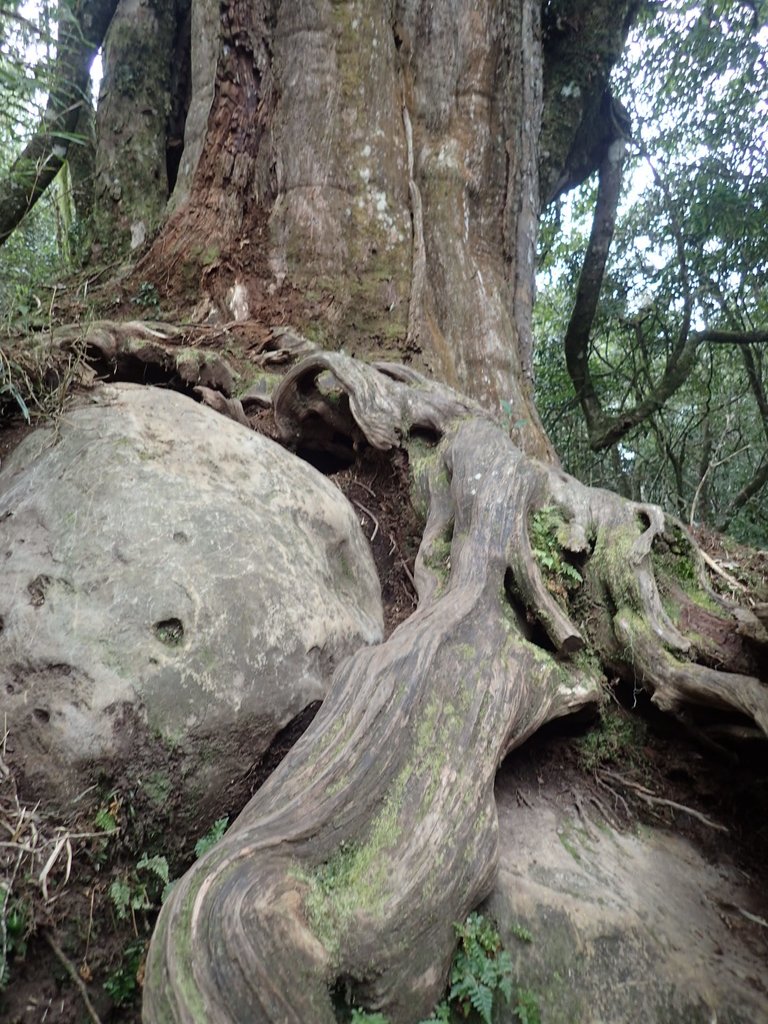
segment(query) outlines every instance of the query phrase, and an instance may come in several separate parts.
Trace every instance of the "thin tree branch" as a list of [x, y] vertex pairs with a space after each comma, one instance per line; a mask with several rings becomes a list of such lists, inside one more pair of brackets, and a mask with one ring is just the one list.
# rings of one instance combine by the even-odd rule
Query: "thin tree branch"
[[79, 992], [89, 1017], [93, 1024], [101, 1024], [100, 1019], [92, 1003], [86, 987], [76, 968], [68, 958], [51, 932], [46, 929], [43, 934], [45, 940]]
[[747, 346], [755, 344], [768, 344], [768, 330], [747, 331], [712, 329], [706, 329], [693, 334], [692, 338], [699, 343], [704, 342], [719, 344], [741, 346]]

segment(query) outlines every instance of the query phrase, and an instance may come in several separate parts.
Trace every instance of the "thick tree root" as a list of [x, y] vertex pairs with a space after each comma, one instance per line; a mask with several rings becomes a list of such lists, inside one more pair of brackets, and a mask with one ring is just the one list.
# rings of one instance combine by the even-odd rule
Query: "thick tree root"
[[[384, 1012], [393, 1023], [420, 1020], [441, 996], [453, 947], [453, 925], [487, 894], [494, 879], [498, 833], [492, 783], [501, 758], [547, 722], [600, 699], [601, 663], [626, 667], [660, 694], [720, 703], [747, 713], [765, 729], [768, 692], [756, 678], [728, 675], [687, 662], [692, 647], [664, 608], [654, 577], [652, 545], [669, 528], [661, 511], [592, 489], [522, 454], [497, 426], [461, 397], [397, 366], [370, 367], [338, 355], [316, 354], [290, 372], [275, 396], [275, 418], [286, 439], [298, 444], [319, 419], [379, 448], [408, 445], [416, 488], [426, 506], [426, 525], [414, 573], [420, 601], [416, 612], [382, 645], [362, 650], [338, 668], [329, 697], [314, 722], [223, 838], [175, 887], [159, 918], [145, 975], [144, 1020], [149, 1024], [169, 1021], [334, 1023], [337, 1000]], [[576, 623], [556, 579], [543, 575], [532, 538], [531, 519], [544, 508], [558, 517], [559, 556], [581, 566], [582, 623]]]
[[76, 349], [82, 353], [84, 360], [112, 379], [151, 383], [168, 383], [174, 381], [181, 387], [190, 389], [196, 386], [220, 392], [227, 397], [233, 393], [235, 373], [224, 359], [215, 353], [183, 346], [183, 330], [166, 323], [149, 323], [142, 321], [93, 321], [85, 325], [59, 328], [53, 334], [53, 345], [65, 349]]

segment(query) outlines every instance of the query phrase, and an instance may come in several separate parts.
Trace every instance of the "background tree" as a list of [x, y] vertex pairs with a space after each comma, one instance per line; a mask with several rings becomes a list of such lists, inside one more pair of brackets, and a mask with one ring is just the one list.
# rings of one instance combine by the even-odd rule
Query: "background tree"
[[[61, 168], [76, 129], [82, 105], [88, 102], [90, 69], [115, 9], [116, 0], [60, 0], [55, 13], [56, 37], [55, 56], [51, 65], [46, 106], [35, 129], [21, 152], [13, 161], [0, 183], [0, 245], [4, 242], [49, 186]], [[25, 19], [13, 7], [4, 17], [4, 24], [16, 23], [26, 25]], [[15, 80], [26, 81], [27, 75], [21, 75]], [[43, 12], [51, 10], [46, 4]]]

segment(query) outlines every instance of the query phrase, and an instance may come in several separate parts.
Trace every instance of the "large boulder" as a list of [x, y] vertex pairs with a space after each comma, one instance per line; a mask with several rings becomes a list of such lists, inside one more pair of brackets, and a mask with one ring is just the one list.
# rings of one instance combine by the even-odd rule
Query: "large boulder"
[[280, 729], [325, 694], [335, 665], [349, 652], [382, 639], [381, 591], [370, 552], [352, 508], [332, 482], [273, 442], [173, 392], [120, 383], [97, 390], [84, 405], [66, 414], [56, 429], [39, 429], [22, 442], [0, 471], [0, 689], [10, 752], [25, 795], [62, 807], [94, 783], [128, 786], [166, 808], [174, 794], [199, 821], [241, 803], [258, 762]]
[[[513, 961], [517, 986], [529, 992], [546, 1024], [714, 1024], [752, 1024], [768, 1020], [768, 988], [765, 981], [765, 899], [733, 865], [709, 863], [689, 840], [662, 829], [643, 828], [636, 833], [616, 831], [596, 814], [594, 822], [587, 815], [590, 795], [578, 792], [578, 782], [555, 784], [504, 768], [496, 781], [501, 862], [495, 890], [483, 909], [496, 920]], [[520, 1021], [511, 1004], [500, 1016], [504, 1024]]]

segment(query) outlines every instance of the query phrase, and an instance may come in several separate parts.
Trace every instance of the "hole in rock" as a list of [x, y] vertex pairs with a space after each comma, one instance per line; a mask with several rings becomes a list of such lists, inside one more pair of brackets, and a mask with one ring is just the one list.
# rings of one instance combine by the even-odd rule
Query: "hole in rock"
[[359, 995], [361, 986], [359, 981], [349, 975], [345, 974], [339, 976], [329, 989], [329, 993], [337, 1021], [341, 1024], [346, 1024], [352, 1020], [353, 1010], [359, 1009], [362, 1005]]
[[133, 353], [121, 352], [112, 359], [106, 359], [96, 346], [86, 346], [86, 360], [102, 380], [108, 383], [121, 382], [170, 388], [196, 400], [193, 390], [194, 384], [186, 384], [176, 371], [171, 359], [160, 354], [154, 359], [143, 359]]
[[355, 463], [355, 453], [351, 439], [337, 433], [333, 433], [320, 444], [304, 444], [299, 446], [296, 451], [297, 456], [311, 465], [325, 475], [332, 475], [348, 468]]
[[425, 426], [414, 426], [409, 433], [409, 437], [413, 440], [419, 440], [433, 447], [438, 445], [442, 438], [441, 433], [435, 429]]
[[51, 578], [46, 575], [39, 575], [28, 584], [27, 589], [30, 596], [30, 604], [35, 607], [39, 607], [44, 604], [47, 590], [51, 583]]
[[36, 720], [42, 723], [48, 723], [50, 720], [50, 712], [46, 709], [37, 707], [33, 709], [33, 714]]
[[177, 618], [170, 618], [155, 623], [152, 628], [157, 638], [163, 643], [169, 646], [177, 646], [181, 644], [184, 634], [184, 629], [182, 621]]

